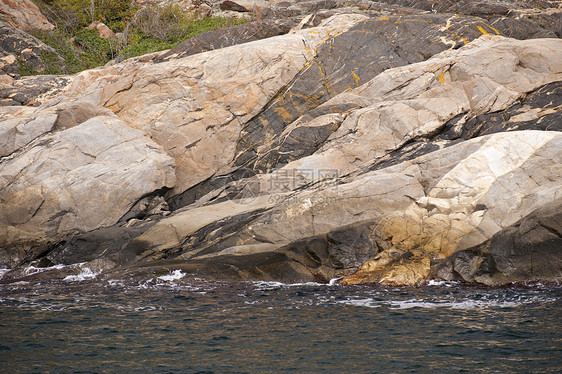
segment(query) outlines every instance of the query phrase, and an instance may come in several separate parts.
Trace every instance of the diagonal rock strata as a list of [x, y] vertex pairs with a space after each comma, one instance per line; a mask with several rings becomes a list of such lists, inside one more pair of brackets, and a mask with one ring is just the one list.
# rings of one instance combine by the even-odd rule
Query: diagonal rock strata
[[[562, 146], [559, 127], [562, 44], [559, 39], [516, 40], [499, 36], [487, 20], [461, 16], [424, 14], [370, 18], [363, 13], [327, 17], [320, 26], [220, 49], [159, 61], [162, 53], [83, 72], [70, 78], [63, 91], [48, 93], [40, 107], [5, 107], [0, 113], [0, 176], [1, 264], [13, 266], [36, 259], [53, 264], [88, 261], [109, 272], [139, 272], [175, 268], [208, 277], [292, 281], [323, 280], [344, 276], [342, 283], [421, 284], [432, 276], [431, 269], [471, 249], [470, 259], [486, 255], [485, 250], [474, 251], [540, 207], [561, 198]], [[525, 278], [502, 268], [502, 282]], [[451, 273], [445, 264], [439, 275], [456, 279], [458, 271]], [[533, 279], [541, 279], [541, 272], [533, 270]], [[552, 270], [545, 271], [545, 278], [552, 279]]]

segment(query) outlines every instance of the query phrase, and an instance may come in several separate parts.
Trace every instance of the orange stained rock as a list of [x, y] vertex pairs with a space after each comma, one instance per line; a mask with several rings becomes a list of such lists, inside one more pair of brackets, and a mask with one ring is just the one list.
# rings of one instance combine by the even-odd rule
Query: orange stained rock
[[359, 83], [360, 79], [355, 73], [352, 69], [351, 72], [351, 73], [356, 84], [356, 86], [359, 86]]
[[402, 251], [394, 249], [388, 249], [380, 254], [375, 258], [364, 263], [355, 273], [344, 278], [340, 282], [340, 284], [349, 285], [380, 283], [384, 284], [405, 286], [406, 285], [419, 285], [424, 283], [427, 279], [430, 273], [430, 259], [429, 255], [420, 250]]
[[289, 123], [293, 120], [293, 116], [284, 108], [280, 106], [281, 107], [278, 107], [274, 108], [274, 111], [282, 118], [285, 123]]

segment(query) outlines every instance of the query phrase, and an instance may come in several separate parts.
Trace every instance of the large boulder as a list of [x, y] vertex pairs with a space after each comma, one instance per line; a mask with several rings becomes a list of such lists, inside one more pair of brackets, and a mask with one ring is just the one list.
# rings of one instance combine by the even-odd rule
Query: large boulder
[[[36, 108], [9, 106], [2, 113], [0, 128], [2, 134], [0, 172], [3, 183], [0, 194], [3, 217], [0, 222], [0, 245], [11, 250], [25, 245], [17, 259], [32, 258], [38, 251], [32, 245], [57, 241], [69, 235], [116, 224], [141, 198], [158, 190], [188, 188], [215, 173], [232, 159], [240, 125], [252, 117], [314, 56], [317, 46], [327, 39], [343, 31], [362, 18], [344, 16], [344, 21], [313, 30], [274, 38], [267, 42], [257, 42], [156, 64], [141, 58], [85, 72], [74, 76], [58, 96], [50, 96], [42, 106]], [[117, 204], [108, 203], [116, 198]]]
[[[283, 253], [291, 263], [304, 264], [307, 271], [301, 271], [301, 280], [327, 278], [349, 274], [369, 257], [379, 256], [367, 262], [356, 274], [345, 279], [346, 284], [382, 282], [400, 284], [416, 284], [426, 280], [430, 270], [430, 262], [485, 240], [534, 209], [535, 204], [550, 201], [560, 193], [561, 136], [557, 133], [535, 131], [503, 133], [464, 142], [397, 165], [345, 179], [339, 185], [313, 188], [294, 193], [278, 192], [238, 201], [229, 201], [182, 211], [162, 220], [132, 241], [125, 249], [136, 255], [136, 261], [159, 260], [174, 258], [189, 261], [204, 258], [261, 253]], [[337, 232], [349, 238], [336, 244], [327, 238]], [[270, 176], [274, 185], [279, 176]], [[357, 226], [366, 233], [357, 235]], [[525, 190], [521, 187], [526, 180]]]
[[0, 20], [15, 28], [25, 31], [41, 30], [42, 31], [50, 31], [56, 27], [51, 24], [41, 12], [39, 8], [30, 0], [0, 0]]
[[176, 160], [177, 182], [172, 192], [179, 193], [217, 174], [226, 174], [232, 170], [232, 162], [236, 154], [236, 144], [232, 141], [240, 136], [240, 127], [258, 114], [267, 103], [315, 56], [317, 47], [328, 39], [348, 29], [366, 16], [343, 16], [328, 22], [325, 26], [223, 49], [206, 52], [157, 64], [123, 64], [78, 75], [68, 89], [65, 95], [78, 98], [89, 92], [87, 99], [93, 104], [110, 109], [131, 126], [146, 132]]
[[[113, 115], [95, 116], [73, 127], [56, 131], [57, 115], [44, 113], [36, 122], [21, 123], [6, 121], [2, 123], [3, 138], [8, 140], [6, 153], [15, 148], [20, 148], [19, 152], [2, 159], [0, 167], [0, 246], [17, 252], [13, 264], [36, 255], [41, 242], [60, 240], [70, 233], [89, 231], [100, 227], [113, 225], [142, 197], [158, 189], [173, 186], [175, 180], [173, 160], [156, 144], [140, 131], [131, 128]], [[41, 132], [51, 132], [26, 145], [32, 139]]]

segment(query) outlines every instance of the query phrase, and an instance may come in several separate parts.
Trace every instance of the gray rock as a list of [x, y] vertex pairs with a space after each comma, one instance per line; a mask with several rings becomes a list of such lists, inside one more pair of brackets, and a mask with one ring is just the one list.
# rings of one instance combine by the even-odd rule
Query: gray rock
[[25, 77], [12, 81], [10, 84], [0, 88], [0, 106], [18, 106], [22, 105], [29, 106], [38, 106], [61, 92], [71, 80], [71, 77], [59, 75], [40, 75], [38, 76], [31, 76]]
[[207, 32], [200, 34], [188, 39], [164, 54], [154, 59], [156, 63], [181, 58], [195, 54], [258, 40], [288, 33], [295, 23], [288, 20], [277, 20], [275, 21], [256, 21], [245, 24]]
[[[172, 187], [175, 181], [173, 160], [141, 132], [127, 126], [115, 116], [103, 116], [93, 118], [68, 129], [39, 137], [19, 152], [1, 161], [0, 169], [0, 248], [12, 248], [34, 242], [38, 243], [61, 240], [67, 235], [113, 225], [143, 196], [163, 187]], [[41, 246], [36, 246], [25, 257], [32, 257]]]
[[452, 280], [496, 286], [517, 282], [559, 282], [562, 277], [561, 255], [562, 241], [562, 200], [559, 199], [537, 209], [523, 218], [515, 224], [504, 229], [485, 242], [472, 248], [455, 253], [443, 261], [433, 264], [433, 276], [437, 279]]

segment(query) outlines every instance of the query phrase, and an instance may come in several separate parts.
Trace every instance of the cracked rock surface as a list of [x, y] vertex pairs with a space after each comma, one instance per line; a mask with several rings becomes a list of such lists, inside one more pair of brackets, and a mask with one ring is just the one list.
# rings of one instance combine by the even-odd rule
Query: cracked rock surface
[[[14, 268], [4, 279], [21, 279], [17, 268], [31, 263], [48, 265], [87, 262], [109, 275], [179, 269], [202, 277], [297, 282], [338, 278], [345, 284], [378, 283], [415, 286], [434, 278], [496, 285], [524, 281], [561, 281], [562, 273], [558, 208], [562, 194], [562, 139], [561, 126], [562, 43], [556, 34], [517, 34], [517, 18], [539, 22], [522, 16], [533, 10], [516, 1], [476, 8], [467, 0], [461, 8], [449, 9], [452, 3], [435, 1], [355, 2], [355, 7], [326, 1], [257, 9], [263, 15], [260, 25], [237, 27], [230, 39], [219, 32], [188, 41], [175, 50], [148, 55], [69, 76], [44, 90], [36, 107], [11, 105], [0, 108], [0, 266]], [[555, 6], [537, 12], [546, 31], [548, 15], [561, 14]], [[295, 13], [283, 23], [275, 20], [274, 13], [284, 9]], [[10, 92], [24, 91], [13, 82]]]

